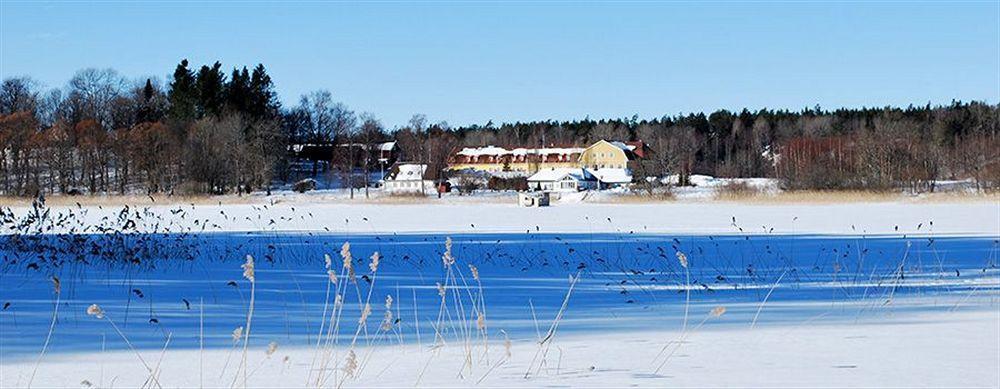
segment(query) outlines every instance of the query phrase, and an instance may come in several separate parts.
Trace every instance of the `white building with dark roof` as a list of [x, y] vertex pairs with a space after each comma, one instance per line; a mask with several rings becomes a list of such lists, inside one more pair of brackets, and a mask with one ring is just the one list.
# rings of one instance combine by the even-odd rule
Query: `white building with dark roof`
[[392, 166], [381, 182], [384, 190], [389, 193], [433, 193], [436, 187], [434, 181], [428, 178], [428, 169], [426, 164], [418, 164], [400, 163]]
[[598, 183], [597, 179], [591, 172], [586, 169], [578, 168], [551, 168], [538, 171], [527, 179], [529, 188], [533, 190], [546, 191], [567, 192], [594, 189], [598, 188]]

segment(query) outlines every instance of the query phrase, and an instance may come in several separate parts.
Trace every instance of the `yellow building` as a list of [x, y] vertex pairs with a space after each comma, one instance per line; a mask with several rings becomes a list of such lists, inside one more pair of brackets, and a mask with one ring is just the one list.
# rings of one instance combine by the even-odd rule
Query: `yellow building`
[[495, 146], [486, 146], [484, 147], [464, 148], [452, 157], [449, 166], [449, 170], [472, 170], [493, 173], [510, 172], [526, 174], [531, 174], [542, 169], [557, 168], [580, 168], [580, 156], [584, 149], [579, 147], [520, 148], [509, 149]]
[[604, 140], [600, 140], [584, 150], [580, 157], [580, 161], [581, 167], [597, 170], [600, 169], [626, 169], [630, 168], [630, 162], [642, 157], [637, 154], [642, 152], [642, 146], [641, 142], [633, 142], [627, 143], [615, 141], [611, 142]]
[[632, 169], [631, 162], [644, 157], [645, 150], [642, 142], [622, 142], [601, 140], [586, 148], [578, 147], [516, 148], [509, 149], [495, 146], [467, 147], [460, 150], [450, 160], [449, 169], [454, 171], [465, 170], [474, 170], [493, 174], [505, 172], [519, 173], [529, 175], [544, 170], [568, 168], [584, 168], [596, 170], [605, 169]]

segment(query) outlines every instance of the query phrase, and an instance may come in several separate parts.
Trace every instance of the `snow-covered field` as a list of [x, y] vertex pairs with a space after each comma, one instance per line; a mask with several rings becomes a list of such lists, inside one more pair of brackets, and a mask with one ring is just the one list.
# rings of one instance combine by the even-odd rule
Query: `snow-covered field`
[[[799, 325], [749, 328], [745, 325], [691, 332], [661, 369], [658, 354], [668, 342], [681, 340], [681, 333], [668, 331], [571, 335], [556, 339], [541, 364], [537, 342], [518, 341], [506, 349], [502, 341], [492, 342], [487, 360], [481, 344], [474, 349], [472, 368], [463, 368], [466, 350], [460, 345], [451, 345], [434, 350], [427, 345], [403, 344], [356, 351], [360, 367], [351, 378], [332, 372], [323, 380], [323, 386], [366, 387], [513, 387], [573, 386], [608, 387], [646, 386], [665, 387], [997, 387], [1000, 379], [1000, 314], [995, 309], [899, 317], [888, 315], [880, 320], [838, 325], [815, 325], [806, 317]], [[49, 356], [39, 368], [33, 384], [37, 387], [73, 387], [77, 386], [122, 387], [156, 386], [135, 354], [128, 352]], [[172, 351], [144, 350], [142, 354], [145, 362], [158, 367], [157, 379], [163, 387], [228, 387], [234, 384], [235, 367], [231, 364], [227, 373], [220, 377], [227, 360], [239, 359], [239, 351], [217, 349]], [[315, 372], [309, 373], [315, 357], [314, 348], [284, 348], [280, 346], [270, 356], [264, 348], [250, 349], [248, 360], [251, 367], [246, 386], [257, 387], [315, 386]], [[5, 365], [0, 387], [24, 385], [35, 364], [31, 361]], [[237, 376], [234, 385], [243, 386], [242, 376]], [[347, 358], [342, 351], [335, 359]]]
[[[821, 204], [795, 203], [787, 204], [719, 202], [679, 202], [624, 204], [578, 202], [567, 201], [543, 208], [518, 207], [514, 197], [496, 197], [481, 201], [457, 201], [405, 204], [321, 202], [309, 196], [259, 197], [248, 203], [133, 206], [129, 210], [146, 216], [136, 225], [140, 231], [158, 229], [205, 231], [319, 231], [340, 233], [489, 232], [603, 232], [701, 234], [930, 234], [992, 236], [1000, 235], [1000, 203], [988, 198], [980, 201], [934, 202], [904, 201]], [[122, 206], [53, 206], [52, 215], [73, 213], [76, 218], [91, 226], [118, 219]], [[29, 207], [18, 206], [11, 209], [17, 216], [29, 212]], [[66, 231], [67, 226], [56, 226], [50, 232]]]

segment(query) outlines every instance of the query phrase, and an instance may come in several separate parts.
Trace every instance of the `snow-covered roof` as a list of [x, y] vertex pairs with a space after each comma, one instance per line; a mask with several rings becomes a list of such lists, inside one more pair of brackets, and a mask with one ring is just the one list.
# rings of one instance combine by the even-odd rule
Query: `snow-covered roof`
[[330, 147], [334, 145], [330, 143], [299, 143], [297, 144], [292, 144], [288, 146], [290, 150], [296, 153], [302, 152], [306, 148]]
[[630, 183], [632, 180], [632, 174], [628, 169], [606, 168], [602, 169], [590, 170], [591, 173], [600, 181], [606, 183]]
[[416, 180], [422, 180], [427, 170], [427, 164], [397, 164], [386, 177], [385, 180], [393, 181]]
[[382, 151], [391, 151], [395, 148], [396, 144], [395, 140], [390, 142], [385, 142], [380, 144], [379, 146], [379, 150]]
[[353, 148], [358, 148], [363, 150], [376, 149], [382, 151], [392, 151], [396, 145], [396, 141], [391, 141], [389, 142], [381, 142], [373, 144], [359, 143], [345, 143], [337, 144], [338, 147]]
[[539, 181], [543, 182], [554, 181], [559, 181], [565, 178], [570, 178], [579, 181], [590, 181], [594, 180], [594, 176], [586, 169], [576, 168], [553, 168], [549, 169], [543, 169], [528, 178], [528, 181]]
[[623, 150], [624, 151], [634, 151], [637, 147], [634, 145], [627, 144], [623, 142], [619, 141], [609, 141], [607, 142]]
[[530, 155], [547, 155], [556, 154], [565, 155], [578, 154], [583, 152], [585, 148], [575, 147], [569, 147], [559, 148], [555, 147], [541, 148], [521, 148], [507, 149], [502, 147], [492, 146], [474, 147], [467, 147], [458, 152], [459, 155], [474, 157], [483, 156], [492, 156], [513, 155], [517, 156]]
[[630, 183], [632, 180], [631, 172], [627, 169], [613, 169], [609, 168], [601, 169], [573, 168], [552, 168], [541, 170], [528, 178], [528, 181], [560, 181], [568, 176], [573, 179], [579, 181], [589, 181], [598, 180], [604, 183], [614, 184], [623, 183]]

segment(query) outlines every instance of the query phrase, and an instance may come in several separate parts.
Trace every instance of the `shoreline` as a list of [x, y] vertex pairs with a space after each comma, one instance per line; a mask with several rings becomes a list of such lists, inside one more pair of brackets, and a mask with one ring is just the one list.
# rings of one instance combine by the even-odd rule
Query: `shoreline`
[[[762, 191], [741, 195], [719, 194], [716, 187], [681, 187], [676, 190], [676, 196], [672, 198], [645, 195], [640, 192], [615, 192], [611, 191], [573, 192], [560, 194], [571, 198], [570, 202], [575, 203], [632, 205], [740, 203], [749, 204], [785, 205], [879, 203], [961, 203], [1000, 202], [1000, 193], [981, 193], [952, 190], [914, 194], [894, 191], [830, 190], [811, 190], [770, 192]], [[74, 206], [79, 203], [84, 206], [152, 206], [257, 204], [282, 203], [346, 205], [423, 205], [490, 204], [502, 199], [516, 204], [516, 191], [485, 191], [470, 195], [449, 193], [440, 198], [429, 192], [426, 196], [398, 195], [387, 195], [376, 189], [369, 198], [365, 198], [363, 190], [356, 192], [354, 200], [350, 198], [348, 190], [319, 190], [301, 193], [284, 190], [274, 191], [270, 196], [260, 192], [244, 195], [166, 195], [162, 194], [144, 195], [133, 194], [85, 195], [72, 196], [61, 194], [44, 196], [49, 206]], [[33, 201], [33, 197], [0, 196], [0, 206], [13, 207], [30, 207]]]

